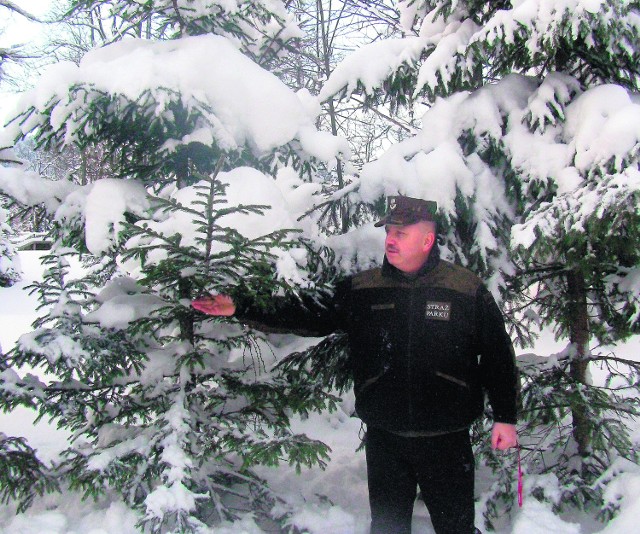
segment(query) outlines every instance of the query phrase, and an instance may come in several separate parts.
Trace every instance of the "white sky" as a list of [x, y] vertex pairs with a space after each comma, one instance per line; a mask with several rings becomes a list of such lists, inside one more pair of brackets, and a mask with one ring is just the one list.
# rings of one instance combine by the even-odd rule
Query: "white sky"
[[[32, 22], [25, 18], [4, 8], [0, 8], [1, 19], [0, 28], [0, 47], [21, 43], [30, 42], [34, 37], [38, 38], [43, 31], [42, 25]], [[40, 17], [45, 16], [53, 0], [14, 0], [14, 4], [26, 11], [36, 16]]]
[[[5, 8], [0, 7], [0, 48], [21, 44], [36, 45], [44, 40], [48, 26], [31, 21]], [[44, 17], [54, 0], [14, 0], [14, 4], [26, 11], [38, 17]], [[16, 100], [16, 92], [0, 83], [0, 124], [4, 123], [6, 117]]]

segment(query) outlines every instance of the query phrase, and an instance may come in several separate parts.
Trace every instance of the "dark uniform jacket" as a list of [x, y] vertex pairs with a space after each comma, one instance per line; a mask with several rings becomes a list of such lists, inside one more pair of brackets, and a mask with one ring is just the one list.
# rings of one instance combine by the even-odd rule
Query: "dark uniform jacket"
[[[330, 303], [293, 310], [289, 306], [275, 312], [270, 323], [322, 336], [340, 329], [348, 333], [357, 415], [368, 425], [409, 436], [457, 431], [466, 428], [483, 412], [485, 391], [488, 395], [495, 422], [516, 423], [517, 378], [513, 348], [505, 329], [502, 315], [491, 294], [478, 277], [468, 270], [439, 258], [436, 248], [422, 269], [414, 275], [407, 275], [385, 262], [383, 267], [359, 273], [339, 284]], [[239, 309], [239, 316], [268, 323], [264, 315], [248, 308]]]

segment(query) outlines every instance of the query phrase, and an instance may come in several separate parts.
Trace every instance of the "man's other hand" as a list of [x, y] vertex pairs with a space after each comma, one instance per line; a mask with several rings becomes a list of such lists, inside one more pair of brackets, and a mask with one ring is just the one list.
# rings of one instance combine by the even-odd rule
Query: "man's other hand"
[[491, 440], [492, 449], [505, 450], [517, 446], [518, 441], [517, 438], [517, 431], [515, 425], [504, 423], [495, 422], [493, 426]]
[[196, 299], [191, 302], [191, 306], [195, 309], [209, 315], [220, 316], [231, 316], [235, 314], [236, 308], [232, 298], [227, 295], [210, 295]]

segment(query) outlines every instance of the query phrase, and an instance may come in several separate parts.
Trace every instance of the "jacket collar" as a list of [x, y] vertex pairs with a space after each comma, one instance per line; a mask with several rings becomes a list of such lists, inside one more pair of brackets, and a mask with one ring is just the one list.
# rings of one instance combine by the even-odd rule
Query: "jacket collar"
[[416, 273], [406, 273], [398, 269], [389, 263], [385, 254], [381, 271], [382, 276], [407, 281], [413, 280], [425, 275], [434, 269], [440, 260], [440, 253], [438, 243], [435, 242], [426, 261]]

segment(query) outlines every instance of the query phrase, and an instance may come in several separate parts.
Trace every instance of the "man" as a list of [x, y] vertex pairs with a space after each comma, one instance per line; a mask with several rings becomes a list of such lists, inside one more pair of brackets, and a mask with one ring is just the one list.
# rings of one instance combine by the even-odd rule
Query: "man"
[[436, 202], [401, 196], [389, 197], [387, 215], [375, 224], [386, 228], [385, 257], [383, 267], [359, 273], [339, 284], [334, 297], [322, 307], [312, 304], [292, 311], [290, 304], [267, 316], [245, 304], [237, 307], [229, 297], [219, 295], [196, 300], [192, 304], [194, 308], [212, 315], [233, 315], [267, 324], [309, 330], [316, 334], [326, 334], [341, 328], [349, 337], [357, 414], [367, 426], [365, 442], [372, 534], [409, 534], [415, 498], [419, 487], [437, 534], [474, 534], [474, 462], [468, 428], [483, 412], [486, 391], [493, 413], [492, 446], [501, 451], [517, 445], [516, 410], [517, 383], [514, 353], [501, 313], [491, 295], [479, 278], [466, 269], [440, 259], [436, 236]]

